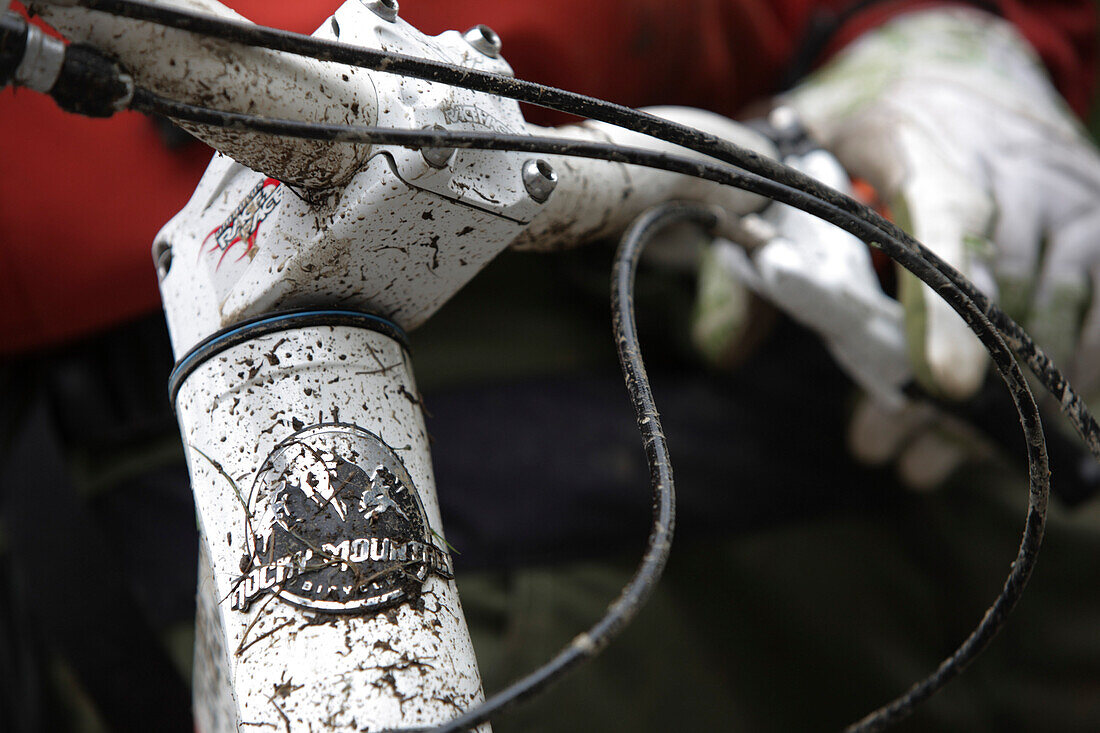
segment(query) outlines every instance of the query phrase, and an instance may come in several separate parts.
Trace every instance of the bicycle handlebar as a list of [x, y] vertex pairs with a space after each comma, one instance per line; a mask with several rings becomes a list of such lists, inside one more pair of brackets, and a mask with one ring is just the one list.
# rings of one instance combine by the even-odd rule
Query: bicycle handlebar
[[[111, 54], [128, 70], [137, 85], [175, 99], [267, 116], [312, 119], [349, 124], [374, 124], [378, 118], [378, 97], [369, 74], [349, 66], [239, 45], [148, 22], [117, 17], [49, 1], [28, 3], [41, 17], [75, 43], [88, 43]], [[238, 131], [228, 132], [220, 129], [181, 123], [184, 128], [214, 148], [253, 169], [264, 171], [282, 181], [311, 189], [325, 189], [345, 184], [371, 153], [369, 145], [334, 145]], [[156, 0], [156, 4], [198, 11], [220, 19], [248, 23], [245, 18], [215, 0]], [[334, 37], [331, 27], [326, 23], [317, 33]]]

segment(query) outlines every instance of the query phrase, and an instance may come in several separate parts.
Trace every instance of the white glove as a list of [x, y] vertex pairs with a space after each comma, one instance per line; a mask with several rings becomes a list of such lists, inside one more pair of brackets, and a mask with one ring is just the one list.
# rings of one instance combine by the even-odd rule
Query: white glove
[[[911, 378], [904, 337], [902, 306], [882, 292], [866, 245], [855, 237], [807, 213], [782, 204], [772, 204], [761, 214], [742, 217], [736, 243], [717, 239], [712, 255], [726, 272], [821, 336], [836, 360], [857, 383], [885, 404], [898, 408], [905, 402], [900, 390]], [[819, 149], [785, 158], [783, 162], [843, 192], [851, 194], [848, 176], [837, 160], [826, 151]]]
[[[804, 125], [854, 175], [868, 180], [888, 204], [896, 221], [992, 296], [1033, 335], [1085, 395], [1096, 391], [1100, 369], [1100, 298], [1090, 298], [1100, 272], [1100, 157], [1047, 78], [1031, 49], [1008, 23], [970, 9], [939, 9], [906, 14], [863, 37], [780, 101], [796, 109]], [[877, 463], [897, 459], [904, 478], [914, 486], [938, 485], [977, 443], [924, 405], [902, 405], [895, 388], [911, 375], [930, 393], [951, 399], [973, 397], [985, 379], [988, 357], [977, 339], [948, 305], [906, 271], [898, 275], [909, 369], [900, 368], [890, 345], [890, 308], [869, 291], [870, 261], [858, 265], [849, 255], [825, 254], [819, 233], [789, 210], [764, 215], [776, 230], [770, 233], [749, 221], [763, 247], [720, 250], [726, 271], [823, 335], [842, 367], [875, 398], [858, 409], [850, 437], [857, 455]], [[875, 335], [863, 352], [844, 334]], [[777, 286], [796, 272], [798, 286]]]
[[[1100, 159], [1079, 125], [1051, 85], [1032, 50], [1007, 22], [974, 10], [958, 8], [909, 13], [866, 35], [786, 97], [812, 134], [838, 157], [851, 174], [867, 179], [887, 201], [897, 222], [994, 297], [1001, 291], [1005, 309], [1019, 319], [1060, 365], [1091, 380], [1100, 325], [1100, 298], [1094, 303], [1082, 338], [1081, 311], [1089, 305], [1092, 278], [1100, 264], [1100, 242], [1093, 244], [1100, 229]], [[930, 290], [906, 274], [900, 285], [912, 360], [918, 378], [927, 389], [957, 400], [972, 396], [984, 380], [986, 353], [958, 316]]]

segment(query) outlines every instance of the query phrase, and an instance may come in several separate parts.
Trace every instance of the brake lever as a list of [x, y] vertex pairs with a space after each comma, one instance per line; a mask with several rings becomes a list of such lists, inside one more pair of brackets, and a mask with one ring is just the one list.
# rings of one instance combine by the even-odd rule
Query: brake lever
[[[791, 316], [820, 335], [835, 358], [861, 387], [887, 405], [900, 407], [907, 398], [933, 406], [971, 426], [1026, 469], [1026, 448], [1021, 442], [1015, 408], [999, 379], [991, 375], [977, 395], [961, 403], [933, 395], [915, 383], [908, 359], [901, 305], [883, 292], [873, 274], [865, 244], [836, 227], [776, 202], [762, 213], [742, 218], [739, 232], [748, 243], [748, 248], [719, 240], [719, 257], [736, 276], [755, 292], [782, 305]], [[779, 107], [766, 119], [750, 124], [773, 140], [785, 163], [796, 167], [841, 191], [850, 192], [851, 186], [846, 173], [835, 158], [812, 140], [789, 108]], [[1100, 467], [1083, 444], [1062, 430], [1055, 428], [1045, 431], [1053, 479], [1051, 490], [1067, 507], [1077, 506], [1100, 492]], [[1058, 419], [1047, 408], [1048, 423]]]

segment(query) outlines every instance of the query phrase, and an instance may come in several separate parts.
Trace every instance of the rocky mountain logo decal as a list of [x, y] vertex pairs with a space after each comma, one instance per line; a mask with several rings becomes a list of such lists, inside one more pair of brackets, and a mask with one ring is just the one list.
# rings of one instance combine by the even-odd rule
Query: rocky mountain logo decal
[[332, 613], [366, 613], [418, 598], [429, 573], [453, 578], [453, 567], [448, 553], [435, 544], [415, 487], [399, 456], [377, 436], [354, 425], [324, 424], [302, 429], [276, 447], [261, 466], [249, 497], [248, 555], [242, 559], [243, 576], [230, 598], [232, 608], [244, 611], [261, 595], [272, 594], [299, 607]]

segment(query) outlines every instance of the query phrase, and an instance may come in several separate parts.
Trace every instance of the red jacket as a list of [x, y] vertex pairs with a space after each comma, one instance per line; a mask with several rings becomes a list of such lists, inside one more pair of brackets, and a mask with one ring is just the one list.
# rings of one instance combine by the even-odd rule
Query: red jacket
[[[20, 353], [88, 334], [157, 308], [159, 301], [149, 247], [159, 227], [187, 201], [211, 153], [199, 143], [172, 152], [164, 145], [151, 120], [132, 112], [105, 121], [65, 115], [47, 97], [25, 90], [5, 90], [0, 99], [0, 227], [0, 354]], [[402, 7], [402, 16], [429, 34], [486, 22], [502, 36], [505, 55], [519, 76], [632, 105], [679, 104], [712, 109], [730, 115], [750, 101], [778, 91], [778, 82], [800, 45], [812, 13], [849, 6], [852, 0], [685, 0], [677, 4], [662, 0], [559, 0], [553, 2], [417, 0]], [[1001, 0], [1001, 10], [1036, 47], [1071, 106], [1082, 114], [1091, 98], [1096, 54], [1096, 16], [1092, 0]], [[339, 4], [334, 0], [312, 3], [233, 0], [232, 6], [253, 21], [309, 33]], [[901, 0], [858, 13], [834, 36], [831, 50], [902, 10], [941, 3]], [[530, 110], [530, 120], [544, 123], [558, 120], [541, 110]]]

